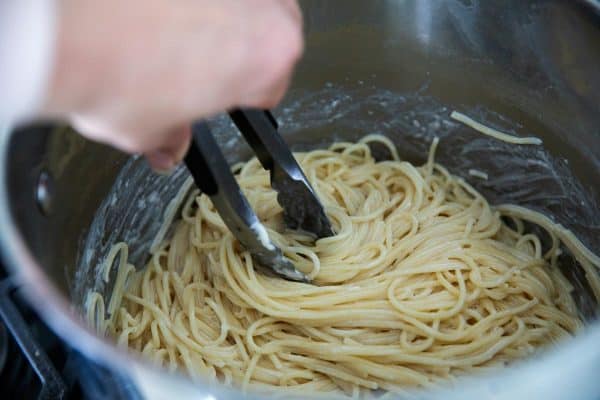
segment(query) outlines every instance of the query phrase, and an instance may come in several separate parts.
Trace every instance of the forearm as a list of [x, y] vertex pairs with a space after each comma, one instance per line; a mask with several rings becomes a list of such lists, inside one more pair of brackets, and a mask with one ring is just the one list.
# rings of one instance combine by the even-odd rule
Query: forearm
[[56, 32], [56, 8], [53, 0], [1, 0], [0, 5], [0, 123], [16, 123], [24, 121], [37, 115], [43, 106], [50, 79], [54, 55]]

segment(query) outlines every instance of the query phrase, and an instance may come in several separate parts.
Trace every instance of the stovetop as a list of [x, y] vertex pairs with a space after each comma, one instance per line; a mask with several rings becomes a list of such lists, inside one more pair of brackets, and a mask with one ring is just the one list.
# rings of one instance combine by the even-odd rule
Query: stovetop
[[27, 304], [20, 294], [19, 286], [0, 264], [0, 399], [97, 399], [141, 399], [140, 395], [130, 380], [90, 360], [72, 348], [54, 333]]

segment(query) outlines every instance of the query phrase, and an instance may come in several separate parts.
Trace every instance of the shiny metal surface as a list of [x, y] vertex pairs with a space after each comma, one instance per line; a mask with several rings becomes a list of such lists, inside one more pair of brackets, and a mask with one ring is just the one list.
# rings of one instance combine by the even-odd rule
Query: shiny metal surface
[[[418, 0], [340, 0], [323, 2], [314, 0], [301, 2], [305, 13], [307, 41], [306, 54], [299, 67], [288, 98], [277, 112], [286, 140], [301, 150], [342, 138], [355, 139], [367, 133], [385, 133], [399, 145], [403, 158], [418, 162], [424, 159], [433, 131], [442, 138], [438, 159], [459, 175], [475, 165], [497, 178], [473, 184], [494, 202], [512, 201], [542, 210], [577, 233], [592, 250], [600, 252], [600, 17], [596, 1], [536, 1]], [[48, 133], [47, 128], [26, 129], [9, 136], [5, 131], [0, 137], [0, 161], [3, 167], [0, 183], [0, 226], [3, 256], [29, 286], [29, 298], [56, 331], [89, 356], [134, 375], [153, 398], [238, 398], [240, 394], [227, 388], [196, 384], [150, 367], [86, 330], [70, 301], [80, 302], [82, 294], [73, 289], [76, 276], [93, 286], [94, 262], [101, 254], [81, 252], [86, 239], [100, 248], [110, 245], [127, 227], [116, 222], [125, 220], [138, 235], [141, 250], [156, 218], [185, 176], [180, 171], [170, 178], [150, 176], [141, 164], [103, 146], [92, 144], [67, 132]], [[452, 388], [419, 393], [420, 398], [571, 399], [596, 398], [600, 390], [597, 374], [600, 367], [600, 325], [594, 318], [596, 308], [574, 266], [570, 279], [577, 289], [575, 297], [589, 322], [585, 333], [554, 350], [493, 375], [470, 378]], [[454, 108], [511, 133], [542, 137], [544, 149], [516, 149], [485, 141], [467, 129], [449, 121], [446, 115]], [[146, 199], [147, 216], [110, 206], [109, 195], [114, 183], [141, 183], [135, 195]], [[54, 176], [53, 210], [47, 217], [38, 212], [34, 193], [37, 176], [43, 168]], [[249, 151], [224, 123], [219, 137], [231, 162], [247, 158]], [[105, 211], [105, 233], [93, 235], [96, 211]], [[132, 179], [117, 178], [124, 165]], [[152, 185], [163, 189], [149, 191]]]
[[258, 110], [241, 109], [228, 113], [256, 155], [261, 164], [270, 174], [270, 185], [277, 193], [277, 201], [283, 209], [284, 221], [287, 227], [294, 230], [300, 229], [318, 238], [333, 236], [333, 229], [320, 201], [287, 144], [278, 132], [278, 125], [275, 118], [270, 112], [264, 113]]
[[212, 203], [228, 228], [242, 245], [251, 253], [255, 261], [265, 269], [269, 269], [276, 274], [283, 278], [296, 281], [308, 282], [308, 278], [301, 272], [297, 270], [291, 261], [284, 256], [281, 250], [271, 241], [265, 228], [254, 212], [233, 175], [230, 168], [210, 130], [206, 122], [198, 122], [192, 125], [192, 143], [185, 157], [185, 163], [198, 187], [202, 192], [210, 197]]
[[37, 204], [41, 212], [46, 216], [50, 214], [52, 210], [53, 197], [54, 185], [52, 176], [46, 171], [44, 170], [39, 173], [35, 195]]

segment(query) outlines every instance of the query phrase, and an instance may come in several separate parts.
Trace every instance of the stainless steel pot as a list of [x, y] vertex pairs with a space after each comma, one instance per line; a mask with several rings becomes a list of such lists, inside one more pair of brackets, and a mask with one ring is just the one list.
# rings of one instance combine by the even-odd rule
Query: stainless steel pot
[[[338, 139], [355, 139], [367, 133], [385, 133], [400, 146], [402, 156], [414, 162], [422, 161], [433, 135], [441, 137], [438, 159], [457, 174], [466, 177], [494, 203], [515, 202], [543, 211], [576, 232], [593, 251], [600, 252], [600, 4], [595, 1], [509, 1], [445, 0], [311, 1], [302, 1], [306, 21], [307, 49], [285, 103], [276, 111], [287, 139], [296, 148], [310, 148]], [[211, 399], [238, 398], [238, 391], [200, 383], [156, 369], [95, 336], [78, 317], [82, 299], [89, 288], [109, 292], [97, 278], [96, 265], [112, 242], [124, 238], [135, 245], [134, 261], [141, 265], [166, 205], [186, 175], [181, 169], [169, 177], [152, 175], [143, 162], [50, 126], [28, 126], [12, 132], [5, 127], [1, 137], [0, 229], [4, 259], [26, 284], [26, 296], [48, 322], [62, 336], [88, 356], [131, 375], [151, 398], [189, 397]], [[588, 324], [585, 332], [538, 357], [489, 376], [473, 377], [441, 391], [419, 392], [420, 398], [597, 398], [600, 394], [600, 323], [594, 322], [597, 308], [575, 263], [565, 270], [576, 288], [574, 295]], [[447, 118], [452, 109], [460, 110], [506, 131], [543, 138], [544, 148], [511, 146], [487, 139]], [[249, 154], [229, 125], [217, 117], [213, 122], [230, 160], [243, 159]], [[468, 168], [478, 168], [490, 174], [489, 181], [478, 181], [467, 175]]]

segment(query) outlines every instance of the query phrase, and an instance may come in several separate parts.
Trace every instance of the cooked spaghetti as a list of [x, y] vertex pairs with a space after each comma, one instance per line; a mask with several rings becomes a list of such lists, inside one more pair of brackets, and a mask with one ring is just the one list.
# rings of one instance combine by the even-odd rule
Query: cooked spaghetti
[[541, 139], [534, 137], [519, 137], [510, 135], [499, 131], [474, 120], [466, 115], [456, 111], [452, 111], [449, 117], [464, 124], [483, 134], [502, 141], [513, 144], [528, 145], [541, 145], [542, 143]]
[[[88, 320], [96, 329], [169, 369], [183, 371], [194, 378], [206, 377], [239, 387], [285, 390], [289, 393], [338, 392], [360, 397], [377, 389], [396, 392], [414, 386], [428, 386], [459, 375], [498, 366], [529, 355], [539, 348], [575, 334], [582, 326], [568, 282], [556, 265], [562, 242], [585, 269], [596, 296], [600, 296], [597, 271], [600, 261], [566, 230], [537, 213], [517, 206], [493, 207], [467, 183], [434, 162], [435, 140], [427, 164], [418, 167], [400, 160], [392, 143], [382, 136], [368, 136], [357, 143], [335, 143], [328, 149], [295, 154], [323, 203], [337, 234], [314, 242], [308, 236], [284, 230], [281, 209], [269, 184], [269, 177], [255, 158], [234, 168], [239, 184], [273, 240], [296, 265], [313, 279], [313, 284], [291, 282], [258, 273], [250, 254], [238, 245], [207, 197], [195, 191], [187, 199], [172, 238], [158, 246], [147, 266], [138, 272], [127, 261], [127, 244], [115, 244], [104, 265], [107, 280], [111, 267], [119, 270], [106, 310], [104, 299], [96, 292], [87, 297]], [[545, 252], [539, 237], [524, 230], [526, 219], [544, 227], [552, 238], [552, 247]], [[375, 162], [368, 144], [375, 141], [388, 147], [392, 160]]]

